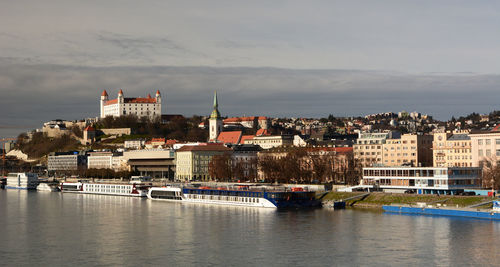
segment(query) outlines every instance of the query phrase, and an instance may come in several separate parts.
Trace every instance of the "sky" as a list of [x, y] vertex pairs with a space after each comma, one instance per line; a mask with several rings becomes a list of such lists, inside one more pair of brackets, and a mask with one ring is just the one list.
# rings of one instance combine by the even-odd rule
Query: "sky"
[[500, 99], [500, 1], [406, 1], [402, 0], [356, 1], [140, 1], [49, 1], [2, 1], [0, 11], [0, 113], [0, 136], [15, 136], [19, 131], [41, 127], [44, 122], [57, 118], [72, 120], [98, 116], [100, 94], [104, 88], [113, 97], [121, 87], [127, 97], [144, 96], [159, 89], [164, 97], [164, 114], [209, 115], [213, 90], [218, 90], [221, 113], [226, 116], [247, 115], [321, 117], [331, 114], [339, 116], [355, 116], [388, 111], [419, 111], [443, 120], [473, 112], [486, 113], [499, 108], [496, 99]]

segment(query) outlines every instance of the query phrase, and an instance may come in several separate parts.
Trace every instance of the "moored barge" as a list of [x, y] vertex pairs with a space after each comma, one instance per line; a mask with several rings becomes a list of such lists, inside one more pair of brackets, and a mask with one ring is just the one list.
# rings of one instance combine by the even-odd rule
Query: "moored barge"
[[411, 206], [407, 205], [386, 205], [382, 206], [383, 210], [388, 213], [407, 214], [426, 215], [443, 216], [447, 216], [462, 217], [483, 219], [496, 220], [500, 220], [500, 201], [493, 201], [493, 209], [463, 208], [456, 208], [448, 207], [440, 206], [442, 207], [437, 207], [430, 205]]

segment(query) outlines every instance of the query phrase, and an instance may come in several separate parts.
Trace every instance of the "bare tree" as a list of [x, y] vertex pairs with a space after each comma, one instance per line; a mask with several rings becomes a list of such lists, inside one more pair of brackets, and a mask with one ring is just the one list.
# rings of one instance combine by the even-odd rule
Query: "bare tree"
[[231, 158], [229, 154], [225, 153], [221, 155], [216, 155], [212, 157], [209, 163], [208, 170], [211, 177], [216, 179], [219, 181], [228, 181], [232, 180], [232, 173]]
[[491, 161], [484, 161], [483, 164], [483, 172], [481, 178], [481, 182], [483, 187], [487, 188], [491, 188], [495, 190], [496, 190], [500, 189], [500, 164], [495, 164]]

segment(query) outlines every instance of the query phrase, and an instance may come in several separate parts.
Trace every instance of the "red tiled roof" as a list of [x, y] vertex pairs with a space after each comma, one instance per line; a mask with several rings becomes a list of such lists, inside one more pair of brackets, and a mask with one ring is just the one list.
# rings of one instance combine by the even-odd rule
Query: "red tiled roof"
[[172, 145], [177, 143], [180, 141], [173, 139], [168, 139], [170, 140], [166, 140], [166, 145]]
[[125, 98], [124, 101], [124, 103], [156, 103], [156, 99], [152, 98]]
[[237, 117], [233, 118], [228, 118], [223, 120], [224, 123], [232, 123], [241, 122], [241, 119]]
[[108, 96], [106, 89], [105, 91], [104, 89], [101, 95], [102, 96]]
[[240, 144], [244, 144], [244, 142], [245, 140], [249, 140], [254, 138], [254, 135], [243, 135], [240, 140]]
[[247, 117], [233, 117], [225, 119], [224, 120], [223, 122], [226, 123], [236, 123], [246, 121], [253, 121], [257, 119], [259, 117], [254, 116], [251, 116]]
[[86, 131], [95, 131], [95, 129], [93, 127], [89, 126], [88, 126], [83, 130]]
[[258, 119], [259, 120], [267, 120], [267, 117], [263, 116], [259, 116]]
[[123, 95], [123, 92], [121, 88], [118, 94], [121, 95], [119, 94]]
[[240, 141], [242, 135], [242, 131], [230, 131], [226, 132], [221, 132], [217, 138], [218, 141], [223, 143], [226, 144], [238, 144]]
[[[156, 99], [154, 98], [124, 98], [124, 103], [156, 103]], [[117, 104], [118, 103], [118, 99], [111, 99], [113, 100], [106, 101], [105, 105]]]
[[500, 124], [499, 124], [490, 131], [495, 132], [496, 132], [500, 131]]
[[149, 99], [151, 99], [152, 98], [150, 94], [148, 94], [147, 97]]
[[165, 138], [152, 138], [151, 142], [165, 142]]
[[221, 144], [215, 144], [213, 145], [208, 145], [188, 146], [184, 146], [177, 150], [177, 152], [190, 151], [232, 151], [232, 149], [226, 147]]
[[161, 95], [159, 90], [157, 90], [156, 95]]
[[256, 136], [269, 136], [272, 134], [266, 129], [260, 129], [256, 132]]
[[117, 104], [118, 103], [118, 99], [111, 99], [113, 100], [106, 101], [105, 104], [106, 105]]

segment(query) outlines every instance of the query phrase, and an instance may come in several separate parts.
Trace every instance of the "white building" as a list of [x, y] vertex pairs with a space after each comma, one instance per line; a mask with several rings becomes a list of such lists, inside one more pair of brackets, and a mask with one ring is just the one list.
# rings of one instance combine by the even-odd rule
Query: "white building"
[[87, 165], [88, 169], [112, 169], [116, 171], [125, 170], [129, 167], [124, 163], [122, 155], [114, 154], [110, 152], [91, 152], [87, 158]]
[[53, 152], [49, 154], [48, 159], [47, 165], [48, 171], [74, 171], [86, 168], [87, 166], [87, 156], [80, 154], [77, 152]]
[[144, 147], [145, 145], [145, 140], [141, 139], [138, 139], [134, 140], [128, 140], [124, 141], [124, 147], [128, 149], [140, 149]]
[[125, 98], [122, 90], [120, 90], [116, 99], [109, 100], [106, 90], [104, 90], [101, 96], [100, 103], [100, 117], [104, 118], [107, 116], [111, 116], [120, 117], [120, 116], [133, 114], [139, 117], [147, 117], [150, 119], [160, 118], [162, 109], [161, 106], [161, 96], [158, 89], [156, 93], [155, 98], [152, 98], [150, 94], [145, 98]]
[[500, 124], [492, 130], [487, 132], [474, 132], [469, 135], [471, 139], [472, 162], [472, 166], [479, 167], [488, 166], [489, 164], [484, 163], [490, 162], [493, 167], [500, 162]]
[[367, 168], [363, 168], [363, 174], [360, 187], [368, 188], [377, 187], [387, 192], [404, 192], [407, 190], [412, 190], [416, 193], [421, 194], [456, 194], [466, 189], [477, 189], [481, 188], [481, 168], [467, 167], [371, 167]]
[[294, 137], [291, 135], [280, 135], [276, 136], [256, 136], [250, 139], [246, 139], [243, 144], [251, 144], [258, 145], [264, 149], [268, 149], [276, 147], [285, 146], [291, 146], [293, 145]]

